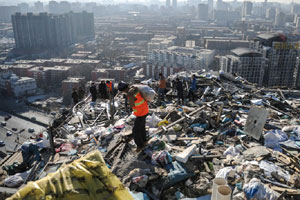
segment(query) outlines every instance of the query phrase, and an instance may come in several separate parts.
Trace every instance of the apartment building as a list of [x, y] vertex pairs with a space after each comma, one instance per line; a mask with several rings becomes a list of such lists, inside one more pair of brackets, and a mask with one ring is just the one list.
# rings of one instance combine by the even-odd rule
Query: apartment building
[[175, 46], [173, 46], [163, 50], [154, 50], [149, 53], [148, 57], [148, 61], [155, 63], [163, 63], [166, 65], [177, 65], [181, 67], [183, 67], [187, 69], [208, 69], [208, 67], [213, 60], [215, 54], [215, 50], [201, 49], [191, 48]]
[[248, 48], [238, 48], [231, 51], [232, 54], [230, 55], [223, 56], [221, 60], [221, 70], [228, 73], [236, 74], [244, 78], [248, 81], [252, 83], [256, 83], [257, 85], [262, 86], [263, 85], [263, 81], [265, 69], [267, 65], [267, 59], [263, 57], [264, 56], [260, 53], [254, 50], [252, 50]]

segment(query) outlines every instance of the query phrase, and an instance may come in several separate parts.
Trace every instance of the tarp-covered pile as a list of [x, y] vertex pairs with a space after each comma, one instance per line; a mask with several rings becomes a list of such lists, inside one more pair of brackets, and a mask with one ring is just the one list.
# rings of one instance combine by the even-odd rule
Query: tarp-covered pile
[[49, 174], [44, 178], [34, 182], [30, 182], [23, 188], [18, 191], [18, 192], [8, 199], [10, 200], [25, 199], [30, 200], [41, 199], [45, 199], [49, 200], [54, 199], [60, 200], [99, 199], [107, 199], [116, 200], [127, 199], [129, 200], [133, 198], [120, 181], [108, 168], [105, 163], [100, 152], [96, 150], [77, 160], [67, 165], [62, 166], [59, 170], [54, 173]]

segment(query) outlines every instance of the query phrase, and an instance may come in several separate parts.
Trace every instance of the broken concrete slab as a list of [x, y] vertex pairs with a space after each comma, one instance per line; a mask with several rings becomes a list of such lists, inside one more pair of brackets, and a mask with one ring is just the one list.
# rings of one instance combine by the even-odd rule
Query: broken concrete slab
[[245, 130], [244, 130], [246, 134], [256, 139], [257, 140], [259, 140], [262, 134], [263, 128], [266, 122], [268, 115], [268, 113], [266, 109], [258, 107], [252, 107], [249, 112], [248, 115], [245, 127]]

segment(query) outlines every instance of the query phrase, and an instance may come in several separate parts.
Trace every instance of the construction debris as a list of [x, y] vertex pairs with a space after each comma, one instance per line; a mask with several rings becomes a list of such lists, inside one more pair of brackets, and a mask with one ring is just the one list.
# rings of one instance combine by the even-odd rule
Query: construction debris
[[[300, 194], [300, 165], [299, 161], [300, 141], [299, 100], [296, 93], [287, 93], [283, 90], [270, 90], [256, 87], [246, 82], [242, 79], [225, 74], [213, 74], [200, 72], [195, 74], [197, 78], [197, 101], [193, 102], [186, 101], [183, 105], [178, 104], [175, 86], [170, 85], [164, 104], [160, 106], [155, 102], [149, 102], [150, 112], [146, 120], [148, 142], [145, 148], [137, 154], [135, 144], [132, 139], [131, 131], [135, 117], [125, 108], [125, 98], [117, 95], [112, 103], [105, 100], [98, 100], [94, 102], [88, 97], [73, 108], [72, 112], [57, 119], [49, 129], [47, 137], [51, 142], [46, 143], [44, 135], [30, 141], [30, 145], [38, 145], [41, 159], [33, 152], [31, 158], [27, 160], [26, 168], [11, 173], [9, 165], [18, 165], [14, 164], [9, 157], [3, 162], [2, 187], [17, 187], [21, 188], [20, 184], [32, 181], [41, 182], [57, 175], [57, 169], [60, 173], [68, 166], [71, 173], [73, 164], [80, 162], [89, 167], [92, 175], [97, 164], [85, 158], [94, 150], [103, 156], [105, 164], [111, 171], [97, 176], [113, 173], [121, 180], [125, 196], [119, 195], [119, 199], [175, 199], [245, 199], [249, 200], [280, 199], [297, 199]], [[72, 193], [85, 193], [89, 199], [102, 199], [88, 185], [85, 189], [72, 186]], [[187, 85], [192, 75], [184, 72], [169, 77], [167, 82], [172, 83], [177, 77], [181, 77]], [[33, 182], [29, 183], [12, 197], [20, 198], [25, 196], [24, 191], [33, 186]], [[76, 168], [73, 175], [80, 176], [84, 169]], [[39, 198], [45, 198], [50, 193], [39, 193]], [[146, 83], [154, 89], [154, 85], [150, 80]], [[42, 186], [47, 188], [50, 183], [46, 183]], [[114, 188], [101, 188], [107, 191]], [[35, 165], [37, 159], [41, 164]]]

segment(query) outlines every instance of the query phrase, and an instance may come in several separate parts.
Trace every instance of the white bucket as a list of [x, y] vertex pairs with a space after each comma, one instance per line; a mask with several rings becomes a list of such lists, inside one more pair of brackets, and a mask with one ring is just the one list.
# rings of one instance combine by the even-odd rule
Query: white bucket
[[219, 186], [217, 191], [216, 200], [230, 200], [231, 198], [231, 192], [232, 192], [231, 188], [227, 185], [221, 185], [223, 186]]
[[220, 186], [222, 186], [227, 184], [227, 182], [225, 178], [217, 177], [213, 180], [212, 195], [212, 196], [211, 200], [215, 200], [217, 199], [216, 196], [217, 198], [218, 188]]

